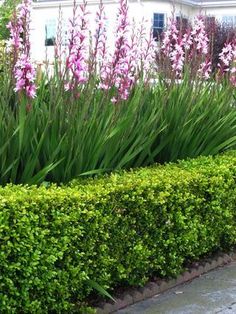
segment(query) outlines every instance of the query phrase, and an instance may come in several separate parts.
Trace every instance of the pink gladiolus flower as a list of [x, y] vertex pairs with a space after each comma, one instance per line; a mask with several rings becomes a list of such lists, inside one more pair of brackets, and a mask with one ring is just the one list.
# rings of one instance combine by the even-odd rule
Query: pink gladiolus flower
[[222, 63], [223, 68], [224, 66], [224, 71], [228, 71], [231, 63], [236, 57], [236, 42], [232, 42], [225, 44], [225, 45], [222, 50], [220, 54], [219, 55], [219, 59]]
[[118, 89], [120, 95], [120, 99], [124, 100], [128, 99], [130, 92], [130, 91], [134, 85], [137, 79], [137, 65], [139, 56], [138, 43], [138, 38], [136, 35], [136, 31], [135, 24], [133, 24], [133, 27], [132, 32], [130, 35], [130, 39], [128, 42], [127, 47], [126, 56], [121, 59], [122, 63], [120, 65], [120, 71], [116, 73], [120, 75], [120, 77], [118, 76], [115, 83]]
[[208, 54], [209, 46], [209, 39], [206, 32], [205, 27], [204, 18], [201, 16], [197, 16], [194, 20], [192, 33], [191, 34], [196, 47], [196, 50], [200, 53], [206, 55]]
[[176, 77], [180, 78], [184, 65], [185, 53], [184, 46], [184, 42], [177, 28], [176, 21], [173, 17], [172, 17], [169, 22], [167, 29], [164, 34], [162, 46], [162, 50], [164, 54], [170, 58], [172, 68], [175, 73]]
[[[13, 47], [13, 49], [17, 49], [22, 48], [22, 37], [23, 32], [27, 30], [28, 24], [30, 21], [30, 13], [32, 1], [30, 0], [24, 0], [23, 2], [16, 7], [16, 11], [13, 14], [13, 18], [7, 25], [8, 30], [9, 29], [10, 33], [10, 37], [8, 41], [8, 46], [9, 48]], [[25, 36], [29, 35], [26, 32]]]
[[163, 51], [166, 56], [170, 56], [171, 53], [173, 49], [173, 45], [178, 41], [179, 35], [179, 31], [178, 31], [175, 19], [172, 16], [172, 19], [171, 17], [167, 26], [167, 30], [164, 33], [162, 44], [162, 47], [161, 47]]
[[78, 15], [77, 12], [78, 6], [74, 4], [73, 14], [73, 18], [69, 20], [70, 26], [69, 52], [66, 62], [67, 69], [71, 72], [72, 76], [72, 80], [74, 83], [66, 84], [67, 87], [73, 88], [80, 84], [84, 84], [88, 79], [87, 75], [88, 69], [88, 65], [86, 59], [88, 55], [88, 48], [87, 44], [88, 36], [88, 23], [87, 16], [89, 13], [87, 10], [87, 3], [85, 2], [78, 7], [80, 11]]
[[17, 8], [17, 13], [18, 11], [17, 15], [18, 19], [22, 21], [22, 25], [24, 22], [24, 20], [28, 20], [30, 15], [31, 11], [32, 0], [23, 0], [23, 2], [18, 5]]
[[112, 85], [119, 86], [122, 75], [126, 71], [125, 69], [125, 65], [127, 61], [126, 57], [129, 50], [128, 35], [129, 28], [128, 13], [128, 9], [127, 0], [121, 0], [117, 18], [117, 25], [116, 34], [115, 49], [113, 57], [111, 64], [111, 73]]
[[22, 42], [21, 34], [23, 30], [22, 26], [16, 18], [16, 16], [15, 15], [12, 21], [10, 21], [7, 25], [8, 30], [9, 28], [10, 34], [10, 38], [7, 43], [8, 48], [10, 51], [13, 47], [14, 50], [18, 50], [21, 46]]
[[231, 84], [235, 87], [236, 87], [236, 76], [234, 72], [234, 75], [231, 76], [230, 79]]
[[175, 45], [173, 50], [171, 51], [170, 55], [170, 59], [172, 62], [172, 68], [175, 72], [177, 76], [180, 76], [184, 66], [184, 51], [183, 44], [181, 40], [179, 40]]
[[107, 34], [106, 36], [107, 31], [106, 26], [106, 22], [107, 20], [102, 2], [100, 2], [98, 12], [96, 12], [96, 22], [97, 28], [95, 32], [95, 42], [93, 54], [93, 57], [95, 64], [100, 63], [100, 67], [102, 67], [103, 63], [105, 62], [106, 56], [107, 51], [106, 50]]
[[13, 17], [13, 21], [9, 22], [8, 26], [10, 33], [9, 47], [12, 47], [13, 50], [14, 60], [13, 62], [14, 68], [13, 72], [16, 84], [14, 90], [16, 92], [20, 92], [24, 91], [27, 97], [32, 98], [36, 97], [36, 87], [34, 81], [35, 81], [36, 73], [35, 69], [31, 62], [30, 57], [30, 43], [29, 38], [30, 16], [32, 0], [24, 0], [21, 4], [17, 6], [17, 10]]
[[190, 50], [191, 46], [192, 48], [193, 42], [193, 37], [190, 29], [188, 29], [186, 33], [183, 36], [182, 43], [184, 47], [185, 50]]
[[117, 103], [117, 98], [116, 97], [112, 97], [111, 100], [112, 103], [115, 104]]
[[232, 84], [232, 85], [236, 87], [236, 65], [235, 67], [236, 59], [236, 40], [233, 41], [229, 43], [226, 43], [221, 52], [219, 55], [219, 58], [220, 62], [218, 65], [220, 70], [220, 74], [223, 76], [226, 74], [224, 73], [228, 73], [230, 81]]
[[27, 97], [32, 98], [36, 97], [36, 87], [34, 83], [35, 79], [36, 72], [34, 67], [32, 65], [28, 56], [23, 54], [22, 54], [17, 62], [15, 66], [15, 72], [16, 86], [14, 90], [17, 92], [25, 91]]
[[207, 81], [210, 77], [211, 72], [212, 70], [211, 65], [212, 65], [211, 61], [207, 60], [203, 62], [202, 62], [199, 69], [198, 70], [199, 75], [200, 77], [206, 79]]
[[129, 28], [130, 24], [128, 18], [128, 9], [127, 0], [121, 0], [118, 12], [117, 19], [116, 37], [115, 44], [115, 48], [114, 53], [111, 58], [107, 57], [105, 58], [105, 62], [102, 63], [100, 74], [100, 81], [99, 87], [105, 89], [105, 90], [109, 89], [114, 85], [117, 89], [118, 93], [118, 97], [114, 97], [112, 100], [113, 103], [118, 102], [118, 100], [124, 100], [128, 98], [130, 90], [133, 85], [134, 80], [135, 70], [134, 64], [137, 56], [134, 57], [134, 52], [136, 49], [136, 45], [134, 37], [131, 36], [131, 42], [129, 39], [129, 34], [130, 30]]
[[146, 84], [151, 75], [156, 69], [155, 63], [156, 55], [156, 49], [157, 51], [155, 39], [153, 37], [152, 29], [150, 29], [148, 34], [148, 28], [146, 25], [146, 28], [140, 30], [141, 36], [139, 44], [139, 48], [140, 52], [139, 54], [141, 59], [142, 65], [142, 69], [144, 76]]

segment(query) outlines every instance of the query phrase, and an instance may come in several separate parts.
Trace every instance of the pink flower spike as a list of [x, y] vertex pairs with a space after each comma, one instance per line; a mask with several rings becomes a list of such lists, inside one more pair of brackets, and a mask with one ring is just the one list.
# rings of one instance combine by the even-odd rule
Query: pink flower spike
[[[74, 2], [73, 14], [73, 18], [69, 20], [70, 27], [69, 50], [66, 62], [66, 65], [72, 76], [72, 81], [70, 85], [70, 90], [72, 86], [75, 87], [79, 84], [84, 84], [88, 79], [87, 75], [88, 71], [88, 63], [87, 58], [89, 49], [87, 44], [88, 38], [88, 21], [86, 17], [88, 15], [87, 8], [87, 3], [83, 1], [83, 4], [79, 6], [79, 13], [77, 13], [78, 7]], [[68, 88], [68, 85], [66, 83], [65, 88]]]
[[24, 92], [28, 98], [32, 98], [36, 97], [36, 88], [35, 83], [36, 73], [35, 68], [31, 62], [30, 57], [30, 42], [29, 38], [31, 6], [32, 2], [31, 0], [23, 0], [21, 4], [18, 5], [14, 14], [13, 15], [13, 20], [9, 22], [8, 27], [10, 31], [10, 38], [8, 42], [8, 46], [13, 53], [13, 73], [15, 80], [15, 92]]
[[207, 35], [205, 26], [204, 19], [203, 17], [199, 15], [194, 19], [193, 28], [191, 35], [192, 35], [193, 41], [196, 47], [196, 50], [200, 53], [204, 55], [207, 55], [209, 51], [209, 39]]
[[203, 62], [202, 62], [199, 69], [198, 68], [198, 73], [200, 77], [206, 80], [208, 80], [210, 77], [211, 71], [212, 73], [212, 67], [211, 69], [212, 64], [211, 61], [207, 60]]
[[162, 45], [161, 49], [162, 49], [165, 55], [170, 56], [173, 46], [177, 41], [179, 37], [179, 32], [177, 28], [176, 21], [172, 16], [169, 20], [167, 27], [167, 29], [164, 33], [163, 39], [162, 41]]
[[34, 81], [35, 81], [36, 73], [35, 69], [31, 63], [29, 57], [26, 55], [22, 54], [16, 64], [14, 73], [15, 73], [16, 84], [15, 91], [18, 92], [25, 91], [26, 96], [30, 98], [35, 98], [36, 96], [36, 87]]

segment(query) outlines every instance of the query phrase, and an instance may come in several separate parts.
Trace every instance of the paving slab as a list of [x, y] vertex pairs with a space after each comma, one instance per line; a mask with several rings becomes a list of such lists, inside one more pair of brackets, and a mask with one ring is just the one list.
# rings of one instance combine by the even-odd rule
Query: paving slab
[[217, 269], [201, 276], [191, 281], [169, 290], [162, 294], [135, 304], [125, 309], [115, 312], [118, 314], [159, 314], [157, 313], [166, 314], [210, 314], [214, 313], [225, 314], [236, 314], [236, 262], [232, 262], [231, 264]]

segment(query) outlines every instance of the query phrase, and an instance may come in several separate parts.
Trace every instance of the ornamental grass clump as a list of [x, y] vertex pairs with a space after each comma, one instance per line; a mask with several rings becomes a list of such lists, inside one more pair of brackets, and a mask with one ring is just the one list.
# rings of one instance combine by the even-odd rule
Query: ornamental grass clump
[[214, 154], [236, 146], [236, 125], [234, 73], [235, 53], [230, 57], [229, 71], [225, 69], [223, 54], [219, 56], [219, 65], [216, 72], [212, 71], [209, 41], [202, 16], [197, 17], [194, 26], [181, 29], [172, 18], [161, 43], [155, 42], [150, 27], [146, 21], [138, 23], [130, 19], [129, 8], [126, 0], [121, 0], [118, 7], [114, 41], [113, 45], [109, 43], [105, 8], [101, 2], [95, 17], [96, 22], [95, 33], [90, 32], [90, 15], [86, 1], [78, 6], [75, 1], [69, 24], [69, 34], [66, 43], [62, 27], [62, 13], [60, 9], [55, 46], [55, 57], [52, 65], [46, 60], [42, 65], [37, 65], [32, 61], [30, 49], [30, 16], [31, 4], [30, 0], [25, 0], [17, 8], [9, 25], [10, 37], [6, 51], [3, 55], [3, 65], [0, 74], [1, 81], [0, 94], [0, 183], [4, 185], [9, 182], [18, 183], [39, 184], [45, 181], [61, 183], [82, 175], [92, 175], [118, 169], [144, 166], [157, 162], [173, 161], [182, 158]]

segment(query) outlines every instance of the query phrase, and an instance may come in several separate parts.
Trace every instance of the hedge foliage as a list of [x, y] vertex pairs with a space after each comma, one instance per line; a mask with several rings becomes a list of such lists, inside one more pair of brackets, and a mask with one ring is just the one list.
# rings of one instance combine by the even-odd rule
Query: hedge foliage
[[80, 301], [85, 300], [91, 289], [88, 284], [88, 279], [92, 279], [106, 288], [111, 288], [117, 285], [143, 285], [151, 275], [166, 276], [175, 276], [181, 271], [184, 262], [221, 248], [227, 249], [236, 243], [236, 153], [232, 152], [218, 157], [202, 157], [192, 160], [183, 161], [179, 163], [140, 169], [128, 172], [116, 173], [105, 177], [81, 181], [72, 181], [69, 186], [56, 187], [17, 186], [11, 185], [0, 188], [0, 313], [70, 313], [79, 311], [76, 305]]

